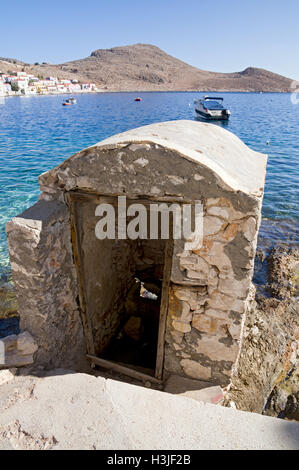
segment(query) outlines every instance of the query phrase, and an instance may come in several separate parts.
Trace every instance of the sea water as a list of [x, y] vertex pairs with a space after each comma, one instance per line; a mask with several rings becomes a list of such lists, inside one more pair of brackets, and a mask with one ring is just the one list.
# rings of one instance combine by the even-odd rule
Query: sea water
[[[156, 122], [183, 119], [195, 119], [193, 101], [204, 93], [184, 92], [139, 93], [142, 102], [134, 102], [135, 93], [104, 93], [77, 95], [77, 104], [66, 107], [61, 105], [66, 96], [31, 96], [2, 98], [0, 102], [0, 279], [5, 281], [10, 275], [8, 251], [4, 223], [36, 202], [39, 194], [38, 175], [54, 167], [72, 154], [109, 136], [137, 127]], [[299, 215], [298, 205], [299, 117], [299, 105], [292, 104], [290, 94], [270, 93], [216, 93], [223, 97], [225, 106], [231, 110], [231, 116], [228, 122], [210, 124], [222, 126], [236, 134], [252, 149], [269, 155], [263, 209], [263, 221], [260, 232], [259, 245], [265, 247], [284, 243], [295, 246]]]

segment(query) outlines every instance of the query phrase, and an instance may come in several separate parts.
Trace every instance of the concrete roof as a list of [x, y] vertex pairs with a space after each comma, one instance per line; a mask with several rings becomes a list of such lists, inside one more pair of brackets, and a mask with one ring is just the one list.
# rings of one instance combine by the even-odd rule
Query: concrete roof
[[257, 196], [262, 196], [264, 188], [267, 159], [267, 155], [256, 152], [247, 147], [237, 136], [219, 126], [211, 124], [188, 120], [180, 120], [153, 124], [141, 127], [113, 136], [98, 143], [94, 147], [103, 147], [115, 144], [132, 142], [137, 143], [151, 142], [172, 150], [178, 151], [183, 157], [199, 163], [213, 170], [233, 190], [240, 191]]

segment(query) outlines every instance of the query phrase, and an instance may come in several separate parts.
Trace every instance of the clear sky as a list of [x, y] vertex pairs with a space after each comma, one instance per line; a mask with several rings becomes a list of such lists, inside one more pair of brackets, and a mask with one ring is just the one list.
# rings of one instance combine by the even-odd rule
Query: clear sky
[[10, 1], [0, 0], [1, 33], [0, 46], [0, 56], [15, 58], [28, 62], [43, 62], [58, 63], [88, 56], [94, 49], [139, 43], [147, 43], [154, 44], [176, 57], [202, 69], [225, 72], [241, 71], [248, 66], [261, 67], [299, 80], [299, 0], [16, 0]]

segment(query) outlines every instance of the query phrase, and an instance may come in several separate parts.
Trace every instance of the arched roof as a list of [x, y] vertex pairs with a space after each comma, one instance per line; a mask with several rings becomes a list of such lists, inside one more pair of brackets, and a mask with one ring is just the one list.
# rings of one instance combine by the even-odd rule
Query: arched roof
[[151, 142], [179, 152], [183, 158], [186, 158], [205, 166], [216, 172], [225, 183], [234, 190], [239, 190], [246, 193], [259, 196], [263, 191], [266, 170], [267, 156], [252, 150], [241, 141], [236, 135], [217, 125], [188, 120], [181, 120], [158, 123], [144, 126], [115, 135], [96, 144], [95, 147], [105, 147], [109, 145], [133, 142], [138, 143]]

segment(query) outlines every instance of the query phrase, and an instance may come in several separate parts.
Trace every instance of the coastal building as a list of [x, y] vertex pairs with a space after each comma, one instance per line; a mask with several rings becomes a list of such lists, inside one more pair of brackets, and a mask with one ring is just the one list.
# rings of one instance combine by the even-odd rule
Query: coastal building
[[0, 96], [2, 97], [7, 95], [7, 90], [5, 85], [3, 81], [2, 83], [0, 80]]
[[51, 85], [47, 87], [47, 89], [48, 93], [52, 94], [56, 94], [57, 92], [57, 86], [55, 85]]
[[81, 84], [81, 87], [83, 91], [95, 91], [96, 87], [97, 86], [93, 83], [85, 83]]
[[24, 90], [25, 94], [28, 87], [28, 83], [29, 81], [28, 77], [23, 76], [21, 77], [14, 77], [11, 79], [11, 83], [17, 85], [20, 91]]
[[[2, 73], [1, 76], [1, 82], [10, 85], [4, 89], [2, 84], [1, 90], [2, 96], [9, 94], [19, 95], [20, 94], [51, 94], [68, 93], [93, 92], [97, 91], [96, 85], [93, 83], [85, 83], [81, 85], [77, 80], [62, 79], [60, 80], [56, 77], [52, 77], [50, 76], [45, 79], [35, 77], [33, 74], [28, 74], [25, 72], [20, 72], [18, 71], [10, 75]], [[17, 85], [19, 91], [11, 91], [11, 84]]]
[[58, 78], [56, 77], [50, 77], [52, 76], [48, 77], [45, 79], [56, 83], [57, 85], [58, 81]]
[[35, 86], [29, 85], [28, 86], [25, 91], [25, 94], [28, 95], [33, 95], [37, 94], [37, 90]]
[[68, 89], [70, 93], [79, 93], [81, 91], [81, 87], [80, 84], [78, 84], [72, 83], [68, 85]]
[[10, 83], [5, 83], [3, 84], [5, 91], [6, 89], [6, 95], [11, 95], [12, 93], [12, 91]]
[[58, 93], [67, 93], [68, 91], [67, 87], [63, 84], [57, 84], [57, 89]]

